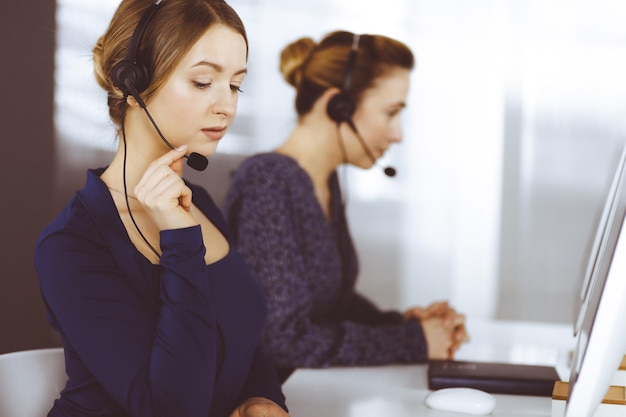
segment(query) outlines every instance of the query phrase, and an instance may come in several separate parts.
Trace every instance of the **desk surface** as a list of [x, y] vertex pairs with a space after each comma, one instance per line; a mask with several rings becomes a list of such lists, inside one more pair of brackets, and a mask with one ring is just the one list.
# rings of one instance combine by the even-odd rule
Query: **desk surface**
[[[406, 417], [410, 416], [447, 417], [459, 416], [463, 414], [437, 411], [425, 407], [424, 398], [429, 393], [426, 376], [427, 365], [394, 365], [386, 366], [351, 368], [307, 369], [298, 370], [285, 382], [284, 389], [291, 417], [323, 416], [328, 417], [379, 417], [383, 416]], [[571, 325], [547, 324], [501, 321], [468, 322], [468, 327], [472, 340], [458, 352], [456, 359], [544, 365], [555, 366], [562, 380], [569, 380], [568, 357], [574, 343]], [[504, 395], [495, 395], [497, 403], [493, 416], [519, 417], [524, 416], [551, 416], [551, 399], [547, 397]]]

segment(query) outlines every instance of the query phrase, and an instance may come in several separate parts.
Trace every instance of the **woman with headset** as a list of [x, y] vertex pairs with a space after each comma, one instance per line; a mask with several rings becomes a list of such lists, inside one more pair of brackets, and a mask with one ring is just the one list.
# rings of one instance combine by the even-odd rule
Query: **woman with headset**
[[[296, 89], [295, 106], [299, 121], [285, 141], [274, 151], [253, 156], [244, 162], [236, 174], [228, 194], [225, 209], [228, 221], [240, 251], [259, 279], [268, 299], [269, 315], [262, 342], [273, 360], [283, 381], [297, 367], [349, 366], [420, 362], [432, 359], [450, 358], [467, 337], [463, 317], [445, 302], [434, 303], [427, 308], [414, 308], [404, 313], [380, 311], [372, 302], [354, 290], [358, 269], [357, 257], [348, 227], [336, 170], [342, 163], [368, 169], [388, 148], [402, 139], [400, 114], [405, 107], [414, 57], [408, 47], [399, 41], [380, 35], [357, 35], [343, 31], [329, 33], [318, 43], [305, 37], [288, 45], [282, 50], [280, 68], [286, 81]], [[393, 168], [386, 168], [386, 175], [395, 175]]]
[[194, 169], [202, 169], [234, 119], [238, 94], [246, 72], [248, 47], [245, 29], [237, 13], [222, 0], [123, 0], [93, 50], [96, 79], [107, 93], [110, 116], [120, 136], [119, 149], [107, 167], [88, 170], [86, 184], [41, 234], [36, 245], [35, 263], [49, 322], [60, 333], [65, 353], [68, 382], [49, 412], [48, 417], [96, 416], [223, 417], [287, 416], [284, 398], [275, 371], [260, 347], [260, 336], [267, 313], [262, 289], [235, 249], [221, 214], [206, 191], [181, 179], [184, 157]]

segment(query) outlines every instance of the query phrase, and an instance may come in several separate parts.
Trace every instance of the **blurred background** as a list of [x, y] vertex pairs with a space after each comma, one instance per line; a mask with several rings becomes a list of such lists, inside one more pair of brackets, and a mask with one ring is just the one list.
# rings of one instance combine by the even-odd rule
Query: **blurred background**
[[[294, 91], [279, 76], [278, 59], [282, 46], [305, 35], [317, 41], [327, 32], [338, 29], [391, 36], [409, 44], [417, 58], [404, 122], [404, 141], [389, 150], [379, 166], [394, 165], [399, 174], [388, 179], [377, 166], [369, 170], [341, 169], [350, 223], [361, 261], [359, 289], [385, 308], [401, 308], [446, 299], [471, 318], [573, 323], [580, 296], [580, 290], [599, 219], [626, 137], [626, 5], [622, 0], [386, 0], [316, 0], [302, 3], [289, 0], [231, 0], [247, 27], [250, 46], [249, 74], [244, 83], [237, 119], [209, 166], [223, 167], [216, 161], [268, 151], [280, 144], [296, 122], [293, 106]], [[1, 111], [6, 162], [2, 164], [5, 193], [2, 218], [5, 242], [1, 263], [7, 266], [0, 283], [0, 352], [57, 344], [57, 340], [47, 326], [31, 260], [36, 236], [84, 182], [86, 168], [105, 165], [118, 143], [108, 117], [105, 96], [92, 77], [91, 48], [105, 28], [120, 0], [59, 0], [34, 6], [13, 1], [0, 21], [0, 45], [6, 60], [0, 68], [5, 101]], [[228, 174], [210, 172], [188, 174], [220, 197], [228, 184]]]

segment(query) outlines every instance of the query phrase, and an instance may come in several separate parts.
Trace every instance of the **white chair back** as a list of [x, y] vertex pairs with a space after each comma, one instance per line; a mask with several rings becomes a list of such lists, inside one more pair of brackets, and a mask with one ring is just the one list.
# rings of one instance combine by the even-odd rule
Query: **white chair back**
[[49, 348], [22, 351], [0, 354], [0, 417], [45, 417], [51, 408], [54, 401], [64, 387], [67, 379], [65, 368], [63, 348]]

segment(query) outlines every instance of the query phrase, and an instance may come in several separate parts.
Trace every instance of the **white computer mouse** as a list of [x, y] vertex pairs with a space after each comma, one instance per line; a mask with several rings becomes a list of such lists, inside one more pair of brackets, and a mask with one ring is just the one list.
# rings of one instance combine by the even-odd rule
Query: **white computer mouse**
[[428, 407], [438, 410], [460, 412], [475, 415], [485, 415], [490, 413], [495, 409], [496, 401], [494, 396], [484, 391], [478, 389], [461, 387], [456, 387], [452, 388], [445, 388], [434, 391], [428, 394], [425, 399], [425, 402]]

